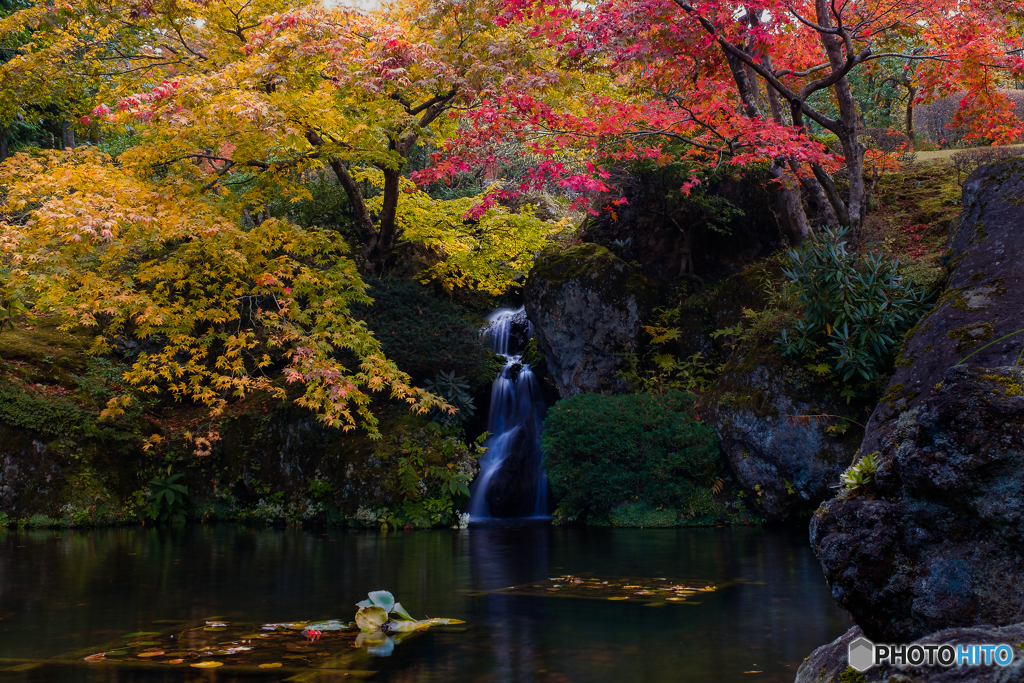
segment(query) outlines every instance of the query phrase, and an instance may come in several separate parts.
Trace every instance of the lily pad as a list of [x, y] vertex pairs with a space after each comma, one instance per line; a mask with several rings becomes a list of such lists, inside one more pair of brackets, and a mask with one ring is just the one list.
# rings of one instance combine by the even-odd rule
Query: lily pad
[[227, 626], [208, 626], [203, 628], [204, 631], [211, 632], [217, 632], [226, 630]]
[[194, 668], [214, 668], [218, 667], [223, 666], [223, 663], [218, 661], [205, 661], [191, 664], [190, 666]]
[[261, 668], [269, 669], [270, 668], [278, 668], [284, 665], [280, 662], [273, 662], [271, 663], [265, 663], [258, 665], [260, 669]]
[[165, 663], [170, 664], [180, 664], [184, 662], [184, 659], [178, 658], [170, 660], [169, 660]]
[[123, 638], [143, 637], [161, 635], [161, 632], [131, 632], [133, 633], [128, 633], [121, 636]]
[[119, 657], [127, 655], [127, 651], [123, 650], [116, 650], [110, 651], [103, 653], [108, 657]]
[[613, 596], [608, 598], [608, 600], [618, 601], [623, 600], [628, 600], [630, 596]]
[[401, 604], [396, 602], [391, 612], [395, 613], [399, 615], [405, 619], [415, 621], [415, 619], [403, 608]]
[[[307, 629], [309, 630], [326, 631], [334, 631], [343, 630], [353, 627], [353, 622], [343, 622], [336, 619], [308, 624]], [[396, 604], [395, 610], [396, 612], [401, 605]]]
[[99, 653], [83, 657], [84, 661], [91, 662], [99, 662], [105, 659], [104, 653]]
[[374, 605], [381, 608], [386, 612], [390, 612], [394, 608], [395, 600], [392, 594], [388, 591], [371, 591], [368, 595], [369, 598]]
[[159, 656], [164, 655], [166, 651], [160, 650], [154, 651], [148, 651], [136, 654], [136, 656], [143, 658], [147, 658]]
[[356, 613], [355, 620], [357, 625], [361, 631], [376, 631], [388, 621], [388, 616], [387, 611], [377, 605], [362, 608]]

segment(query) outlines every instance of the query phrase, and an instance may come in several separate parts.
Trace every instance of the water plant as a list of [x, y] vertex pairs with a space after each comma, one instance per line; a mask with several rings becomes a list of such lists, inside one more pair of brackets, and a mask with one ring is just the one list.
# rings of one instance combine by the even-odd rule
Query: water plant
[[444, 625], [466, 623], [461, 620], [446, 618], [415, 619], [396, 601], [390, 591], [370, 591], [367, 599], [357, 603], [359, 610], [355, 617], [355, 622], [361, 632], [356, 641], [356, 646], [365, 647], [369, 653], [378, 656], [389, 656], [393, 650], [395, 643], [399, 641], [402, 635], [429, 628], [434, 625]]

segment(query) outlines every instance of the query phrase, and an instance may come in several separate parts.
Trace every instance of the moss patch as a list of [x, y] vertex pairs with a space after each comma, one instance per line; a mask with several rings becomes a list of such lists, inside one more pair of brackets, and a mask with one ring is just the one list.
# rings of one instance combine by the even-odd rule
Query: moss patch
[[980, 343], [986, 341], [992, 337], [995, 332], [991, 323], [982, 323], [980, 324], [970, 325], [955, 329], [947, 333], [947, 337], [951, 340], [956, 341], [955, 352], [960, 353], [970, 349]]

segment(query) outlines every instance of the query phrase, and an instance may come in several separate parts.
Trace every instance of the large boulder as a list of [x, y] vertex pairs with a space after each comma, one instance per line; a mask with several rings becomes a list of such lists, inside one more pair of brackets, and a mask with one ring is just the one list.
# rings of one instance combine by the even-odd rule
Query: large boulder
[[812, 518], [811, 539], [835, 598], [873, 640], [906, 642], [943, 628], [984, 624], [1004, 625], [1024, 621], [1024, 366], [1020, 365], [1024, 339], [1024, 216], [1019, 205], [1024, 196], [1024, 159], [981, 168], [964, 185], [964, 211], [951, 239], [952, 271], [949, 289], [912, 336], [887, 391], [870, 419], [860, 455], [873, 455], [879, 463], [871, 484], [841, 494], [821, 507]]
[[723, 457], [740, 486], [752, 494], [753, 510], [771, 520], [785, 520], [801, 510], [809, 511], [831, 496], [831, 486], [838, 482], [841, 474], [851, 463], [863, 432], [860, 428], [838, 417], [850, 409], [835, 389], [819, 382], [800, 364], [785, 359], [771, 339], [741, 345], [731, 356], [722, 373], [703, 400], [707, 407], [707, 418], [713, 423], [720, 438]]
[[946, 629], [922, 638], [907, 645], [1009, 644], [1016, 650], [1013, 662], [1008, 666], [954, 666], [947, 668], [940, 665], [906, 666], [880, 665], [859, 673], [848, 664], [849, 644], [864, 636], [862, 629], [855, 626], [831, 643], [819, 647], [803, 662], [798, 670], [795, 683], [899, 683], [999, 683], [1024, 680], [1024, 659], [1020, 645], [1024, 639], [1024, 623], [1000, 628], [988, 625], [975, 627]]
[[531, 271], [524, 290], [526, 312], [533, 323], [546, 360], [548, 373], [562, 398], [581, 393], [613, 394], [628, 391], [627, 383], [617, 375], [624, 363], [622, 353], [636, 349], [641, 341], [643, 320], [653, 304], [653, 291], [646, 278], [635, 268], [597, 244], [586, 243], [561, 251], [547, 251], [541, 254]]

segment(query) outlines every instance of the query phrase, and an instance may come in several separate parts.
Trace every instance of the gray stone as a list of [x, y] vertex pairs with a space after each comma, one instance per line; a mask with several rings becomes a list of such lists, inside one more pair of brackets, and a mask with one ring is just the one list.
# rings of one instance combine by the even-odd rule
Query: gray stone
[[863, 431], [852, 424], [844, 434], [829, 433], [829, 427], [842, 421], [837, 419], [811, 416], [842, 415], [848, 411], [846, 403], [830, 388], [819, 383], [802, 367], [783, 358], [771, 340], [738, 349], [729, 360], [722, 374], [702, 401], [707, 405], [707, 417], [714, 425], [721, 441], [723, 457], [738, 483], [752, 495], [753, 511], [773, 520], [787, 519], [801, 509], [810, 510], [832, 495], [830, 487], [838, 483], [842, 472], [850, 466]]
[[1018, 364], [1024, 345], [1024, 213], [1019, 205], [1024, 195], [1024, 159], [979, 168], [964, 185], [964, 212], [951, 241], [952, 273], [949, 287], [938, 305], [914, 333], [886, 393], [871, 417], [860, 454], [876, 454], [880, 466], [869, 486], [843, 493], [822, 506], [811, 520], [811, 539], [835, 598], [873, 640], [903, 642], [949, 627], [983, 624], [1006, 625], [1024, 621], [1024, 366]]
[[637, 349], [642, 337], [642, 321], [650, 309], [653, 299], [651, 287], [639, 271], [597, 244], [583, 244], [558, 252], [542, 252], [530, 273], [524, 290], [526, 311], [533, 324], [548, 367], [548, 372], [562, 398], [581, 393], [615, 394], [628, 391], [627, 383], [617, 375], [624, 363], [622, 353]]

